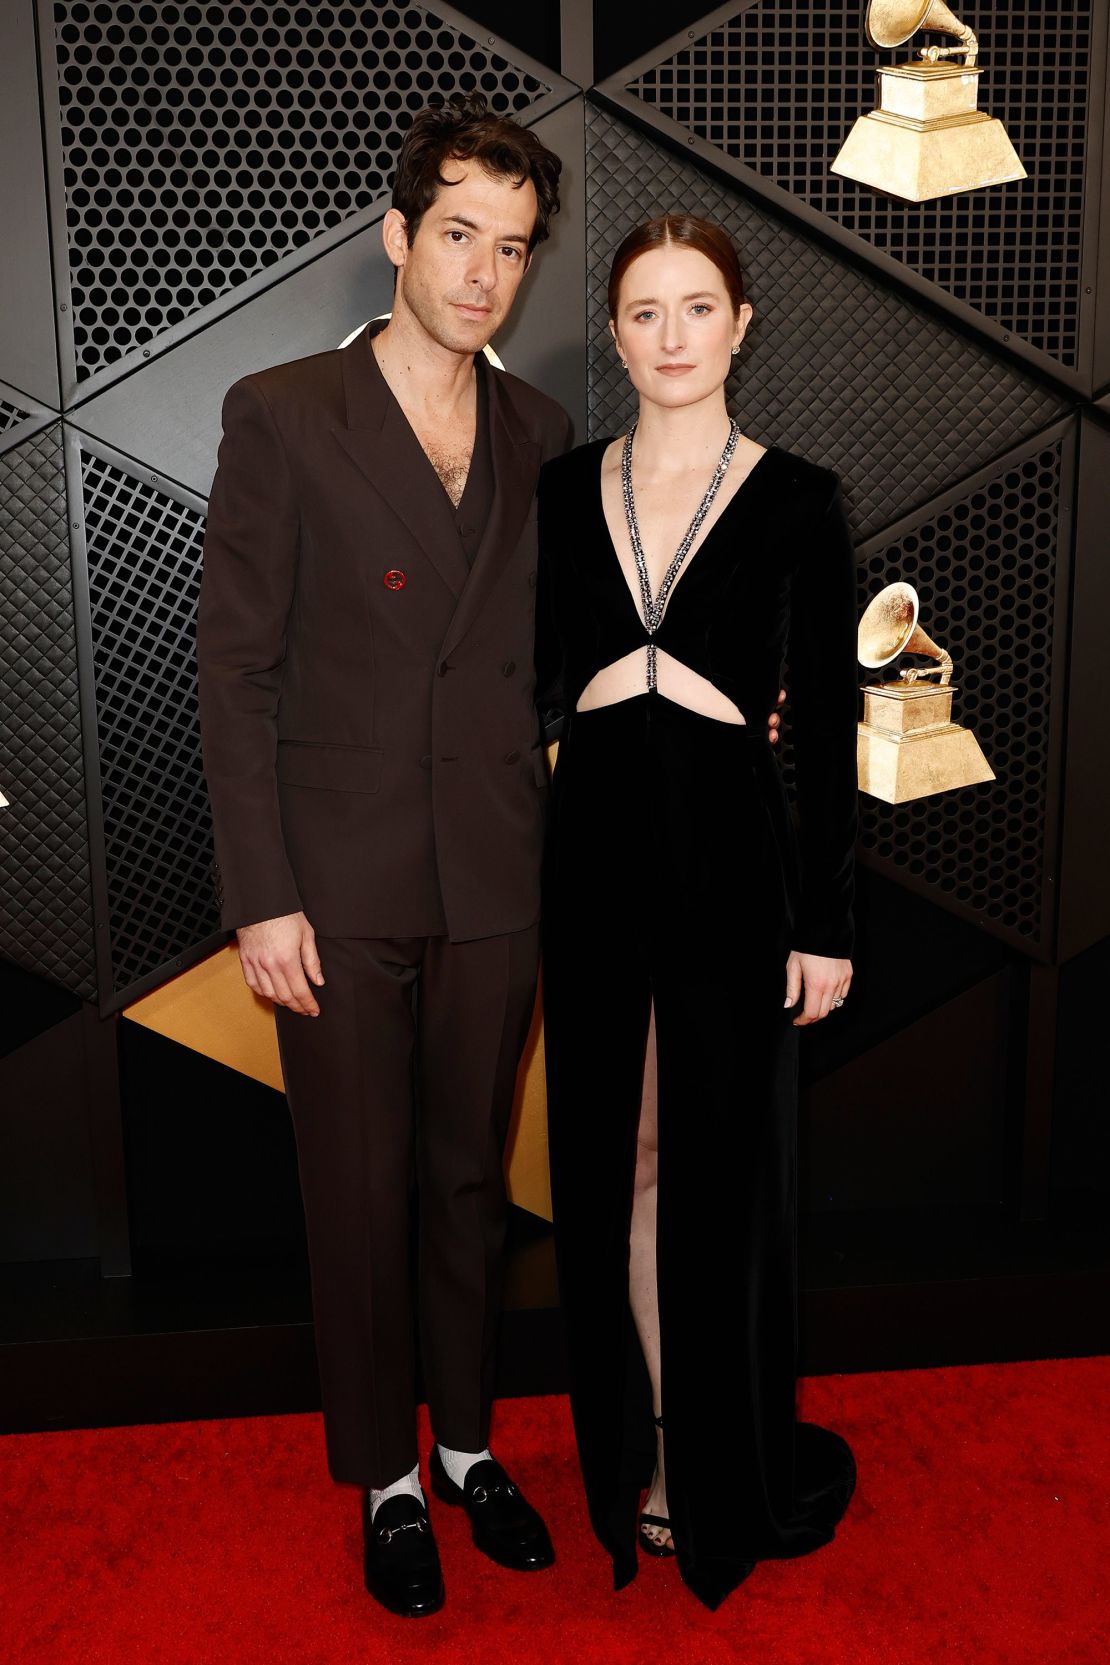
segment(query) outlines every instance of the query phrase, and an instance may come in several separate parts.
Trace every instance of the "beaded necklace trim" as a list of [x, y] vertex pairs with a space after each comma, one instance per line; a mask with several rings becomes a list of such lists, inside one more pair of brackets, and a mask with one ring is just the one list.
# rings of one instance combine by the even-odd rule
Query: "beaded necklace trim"
[[[637, 424], [633, 424], [628, 433], [622, 450], [621, 471], [622, 492], [628, 531], [638, 575], [645, 628], [652, 637], [661, 622], [671, 589], [710, 509], [734, 454], [740, 434], [739, 422], [731, 418], [729, 435], [708, 487], [663, 578], [657, 595], [653, 600], [637, 519], [632, 484], [632, 447]], [[657, 685], [655, 641], [651, 640], [647, 648], [647, 688], [654, 691]]]

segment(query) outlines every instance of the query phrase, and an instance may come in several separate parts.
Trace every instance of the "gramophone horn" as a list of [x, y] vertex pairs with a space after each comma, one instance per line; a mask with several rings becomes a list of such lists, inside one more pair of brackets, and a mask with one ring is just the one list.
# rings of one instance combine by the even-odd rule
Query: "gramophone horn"
[[[860, 621], [858, 632], [858, 660], [869, 669], [881, 668], [903, 653], [914, 653], [938, 660], [941, 672], [940, 685], [946, 685], [951, 678], [953, 663], [950, 655], [936, 644], [918, 624], [919, 598], [913, 586], [903, 582], [897, 582], [888, 586], [871, 600]], [[918, 674], [912, 668], [902, 673], [903, 680], [913, 682]]]
[[978, 43], [973, 31], [958, 18], [941, 0], [870, 0], [865, 19], [865, 32], [870, 43], [876, 48], [889, 49], [903, 44], [921, 29], [955, 35], [968, 50], [968, 63], [974, 63]]

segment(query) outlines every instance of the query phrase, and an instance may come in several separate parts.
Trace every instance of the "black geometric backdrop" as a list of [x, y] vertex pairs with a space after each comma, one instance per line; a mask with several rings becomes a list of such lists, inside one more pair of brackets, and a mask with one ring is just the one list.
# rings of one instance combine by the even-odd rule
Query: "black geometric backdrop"
[[[889, 255], [1063, 367], [1079, 367], [1084, 289], [1084, 221], [1089, 101], [1093, 73], [1091, 0], [1035, 0], [978, 8], [983, 45], [979, 106], [1002, 119], [1028, 174], [1026, 180], [916, 206], [898, 203], [829, 171], [846, 133], [846, 115], [874, 105], [876, 57], [888, 64], [907, 52], [876, 54], [862, 37], [860, 5], [853, 3], [785, 8], [766, 0], [727, 7], [714, 28], [688, 31], [696, 38], [622, 82], [636, 97], [851, 233]], [[956, 7], [961, 16], [973, 21], [976, 8]]]
[[195, 689], [196, 618], [204, 524], [203, 506], [183, 503], [160, 488], [157, 477], [138, 478], [126, 468], [86, 448], [81, 456], [108, 892], [113, 990], [126, 989], [167, 962], [180, 949], [218, 930], [218, 913], [210, 883], [211, 831], [201, 763]]
[[415, 6], [99, 4], [62, 0], [54, 9], [76, 373], [80, 382], [150, 342], [242, 283], [367, 213], [384, 199], [411, 116], [433, 95], [480, 88], [498, 111], [520, 117], [553, 88], [431, 12]]
[[34, 970], [89, 1000], [96, 997], [93, 907], [88, 845], [74, 600], [61, 432], [58, 424], [0, 454], [0, 714], [0, 785], [10, 805], [0, 811], [0, 953], [21, 966]]

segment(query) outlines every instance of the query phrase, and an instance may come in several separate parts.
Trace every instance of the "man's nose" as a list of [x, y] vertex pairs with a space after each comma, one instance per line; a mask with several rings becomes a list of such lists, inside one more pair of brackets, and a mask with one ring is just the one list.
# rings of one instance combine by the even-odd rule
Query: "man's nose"
[[497, 281], [496, 255], [494, 251], [475, 248], [468, 272], [468, 280], [486, 292], [492, 289]]

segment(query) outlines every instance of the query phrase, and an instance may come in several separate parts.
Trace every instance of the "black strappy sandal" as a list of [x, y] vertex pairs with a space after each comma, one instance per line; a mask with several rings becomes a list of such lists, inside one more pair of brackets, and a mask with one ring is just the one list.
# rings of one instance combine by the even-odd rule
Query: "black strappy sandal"
[[[673, 1557], [676, 1553], [673, 1544], [656, 1544], [643, 1531], [644, 1525], [657, 1527], [671, 1531], [670, 1519], [641, 1511], [639, 1518], [639, 1528], [638, 1535], [641, 1549], [647, 1554], [659, 1558]], [[661, 1415], [653, 1419], [656, 1426], [662, 1429], [663, 1424]]]

